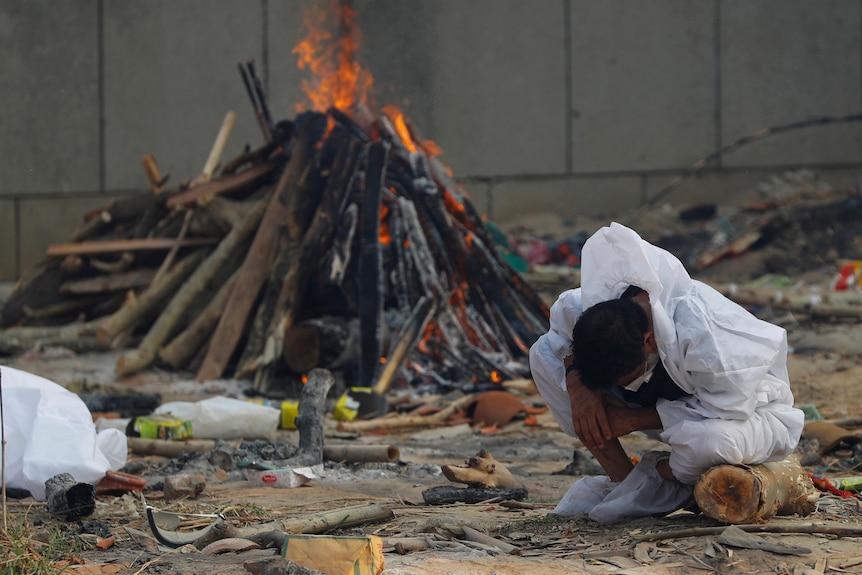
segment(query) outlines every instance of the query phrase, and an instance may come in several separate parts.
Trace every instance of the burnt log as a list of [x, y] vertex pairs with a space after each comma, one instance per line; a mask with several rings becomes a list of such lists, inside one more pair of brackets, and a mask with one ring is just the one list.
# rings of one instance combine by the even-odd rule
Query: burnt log
[[351, 363], [355, 363], [358, 358], [359, 324], [358, 318], [351, 318], [343, 316], [322, 316], [295, 323], [285, 334], [283, 344], [283, 359], [286, 366], [296, 373], [304, 373], [315, 367], [320, 367], [332, 370], [340, 369]]
[[472, 504], [501, 499], [520, 501], [527, 497], [529, 491], [525, 488], [495, 488], [473, 487], [457, 487], [444, 485], [427, 489], [422, 492], [423, 499], [426, 505], [447, 505], [455, 503], [465, 503]]
[[388, 143], [380, 141], [372, 143], [369, 147], [359, 225], [360, 258], [359, 265], [359, 304], [360, 332], [359, 387], [369, 387], [372, 383], [379, 365], [382, 352], [381, 342], [382, 336], [383, 298], [382, 273], [380, 254], [380, 210], [383, 178], [386, 168], [389, 147]]
[[57, 515], [64, 515], [65, 521], [73, 521], [91, 515], [95, 509], [95, 487], [90, 484], [77, 482], [70, 473], [62, 473], [52, 477], [45, 482], [45, 488], [47, 507], [49, 513]]
[[83, 392], [78, 395], [91, 413], [112, 412], [120, 413], [120, 417], [127, 418], [151, 414], [162, 402], [162, 396], [158, 393], [113, 393], [91, 392]]
[[324, 456], [324, 445], [325, 417], [327, 412], [326, 399], [330, 389], [335, 382], [333, 375], [327, 370], [317, 368], [310, 371], [308, 381], [303, 388], [298, 405], [298, 414], [294, 420], [299, 432], [299, 452], [287, 460], [287, 465], [293, 467], [313, 466], [322, 464]]

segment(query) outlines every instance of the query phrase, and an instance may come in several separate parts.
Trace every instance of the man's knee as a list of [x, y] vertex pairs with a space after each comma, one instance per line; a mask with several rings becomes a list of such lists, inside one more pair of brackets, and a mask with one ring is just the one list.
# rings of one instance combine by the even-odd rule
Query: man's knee
[[[701, 421], [694, 425], [689, 425], [668, 441], [671, 446], [670, 466], [675, 477], [683, 483], [694, 484], [704, 472], [715, 465], [726, 464], [739, 464], [745, 462], [747, 449], [745, 433], [738, 426], [700, 425]], [[728, 423], [718, 420], [714, 420], [718, 423]]]

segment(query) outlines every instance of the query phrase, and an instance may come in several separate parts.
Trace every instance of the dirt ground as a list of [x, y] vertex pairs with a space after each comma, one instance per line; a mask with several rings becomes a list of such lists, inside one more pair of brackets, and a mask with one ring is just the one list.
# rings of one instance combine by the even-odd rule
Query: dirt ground
[[[327, 461], [324, 476], [301, 487], [289, 489], [254, 487], [234, 474], [208, 473], [206, 488], [197, 498], [176, 502], [162, 501], [159, 490], [145, 492], [151, 506], [188, 513], [224, 513], [238, 525], [251, 525], [374, 501], [391, 510], [392, 518], [333, 533], [338, 534], [375, 534], [385, 539], [385, 575], [456, 573], [460, 574], [653, 573], [862, 573], [862, 554], [859, 537], [833, 534], [835, 526], [862, 530], [862, 510], [857, 499], [842, 499], [824, 494], [816, 512], [807, 518], [789, 517], [773, 518], [767, 526], [814, 526], [811, 533], [763, 533], [758, 536], [770, 542], [805, 547], [807, 552], [795, 556], [759, 549], [743, 549], [721, 544], [716, 533], [643, 541], [644, 535], [695, 527], [716, 527], [714, 520], [684, 511], [667, 518], [649, 518], [603, 526], [585, 519], [569, 520], [547, 515], [577, 476], [561, 474], [579, 453], [574, 473], [593, 474], [597, 469], [578, 441], [563, 434], [547, 416], [541, 416], [539, 426], [527, 426], [519, 417], [492, 435], [479, 434], [464, 425], [383, 435], [369, 434], [343, 435], [331, 428], [332, 441], [396, 445], [401, 455], [395, 463], [340, 464]], [[140, 500], [129, 496], [100, 496], [96, 514], [84, 522], [68, 523], [45, 516], [43, 504], [25, 500], [10, 502], [10, 512], [25, 514], [44, 528], [96, 533], [106, 529], [116, 537], [116, 543], [106, 551], [95, 547], [81, 555], [75, 571], [92, 573], [233, 574], [247, 573], [244, 564], [274, 557], [275, 550], [254, 550], [208, 555], [156, 546], [149, 534]], [[862, 325], [855, 323], [801, 323], [787, 324], [792, 353], [789, 365], [797, 405], [812, 404], [826, 419], [845, 420], [862, 415], [862, 405], [857, 396], [862, 375]], [[237, 393], [244, 384], [227, 380], [201, 386], [177, 374], [151, 371], [118, 383], [113, 376], [114, 355], [74, 356], [46, 350], [24, 357], [7, 359], [4, 363], [37, 373], [69, 386], [163, 393], [166, 400]], [[425, 506], [421, 492], [433, 486], [451, 485], [440, 472], [440, 465], [460, 464], [485, 447], [528, 486], [529, 496], [515, 509], [497, 502]], [[160, 482], [171, 461], [152, 456], [131, 456], [136, 470], [152, 484]], [[463, 540], [466, 525], [517, 547], [515, 554]], [[418, 536], [433, 540], [436, 548], [399, 555], [390, 543], [398, 538]], [[852, 474], [852, 470], [837, 471], [852, 458], [845, 451], [808, 469], [836, 476]], [[642, 436], [628, 436], [623, 445], [634, 456], [658, 445]], [[297, 445], [297, 431], [279, 431], [278, 441]], [[524, 403], [541, 405], [540, 397], [526, 396]]]
[[[206, 487], [197, 498], [166, 502], [159, 488], [166, 474], [179, 472], [191, 461], [132, 455], [126, 466], [147, 479], [146, 501], [159, 509], [187, 513], [221, 513], [242, 527], [365, 503], [377, 503], [391, 511], [391, 517], [355, 527], [334, 530], [331, 535], [372, 534], [384, 538], [385, 575], [416, 575], [450, 573], [459, 575], [582, 574], [772, 573], [777, 574], [862, 573], [862, 507], [858, 498], [843, 499], [824, 493], [812, 516], [772, 518], [755, 537], [754, 548], [743, 548], [720, 539], [724, 527], [702, 515], [683, 510], [665, 518], [646, 518], [604, 526], [586, 519], [563, 519], [548, 514], [577, 477], [600, 471], [579, 441], [562, 433], [547, 413], [534, 425], [527, 425], [522, 414], [494, 433], [481, 433], [465, 424], [392, 433], [344, 434], [329, 421], [327, 441], [390, 445], [399, 448], [399, 461], [384, 463], [326, 463], [322, 476], [296, 488], [254, 487], [239, 474], [205, 467]], [[38, 529], [76, 531], [88, 542], [112, 534], [117, 541], [105, 551], [95, 546], [81, 553], [73, 573], [248, 574], [247, 564], [276, 557], [275, 549], [260, 549], [209, 554], [159, 546], [151, 537], [139, 498], [128, 496], [100, 495], [95, 514], [84, 521], [67, 523], [47, 516], [44, 505], [27, 499], [8, 502], [11, 513], [26, 516]], [[813, 320], [805, 315], [760, 307], [752, 312], [787, 329], [791, 354], [788, 363], [796, 403], [855, 430], [862, 425], [862, 403], [858, 395], [862, 378], [862, 322], [851, 320]], [[832, 260], [862, 255], [862, 224], [835, 224], [837, 214], [825, 212], [772, 237], [771, 244], [751, 254], [711, 267], [698, 277], [709, 282], [747, 281], [778, 270], [792, 270], [795, 284], [827, 291], [835, 270]], [[41, 349], [1, 362], [42, 375], [74, 390], [159, 392], [165, 401], [241, 394], [250, 384], [235, 381], [193, 383], [192, 375], [152, 370], [118, 382], [113, 371], [117, 354], [78, 356], [56, 349]], [[425, 505], [423, 490], [451, 483], [441, 474], [441, 465], [462, 463], [485, 448], [528, 487], [528, 496], [518, 504], [494, 500], [473, 504]], [[829, 477], [861, 474], [857, 450], [844, 448], [822, 458], [812, 457], [810, 444], [802, 441], [798, 450], [809, 471]], [[661, 445], [638, 434], [623, 438], [623, 445], [633, 457]], [[516, 548], [514, 553], [466, 539], [465, 525]], [[429, 549], [398, 554], [394, 542], [420, 536], [430, 542]], [[689, 246], [703, 229], [665, 238], [666, 242]], [[560, 233], [569, 228], [547, 218], [531, 225]], [[274, 441], [297, 446], [298, 432], [281, 430]], [[533, 394], [520, 397], [526, 405], [541, 407], [541, 398]], [[565, 285], [547, 287], [543, 295], [550, 301]], [[797, 256], [795, 268], [787, 262]], [[656, 217], [656, 230], [664, 224]]]
[[[560, 474], [579, 452], [577, 473], [591, 474], [597, 471], [578, 441], [565, 435], [545, 416], [538, 426], [527, 426], [519, 418], [492, 435], [480, 435], [463, 425], [385, 435], [344, 436], [332, 430], [333, 441], [394, 445], [400, 450], [398, 463], [345, 464], [326, 462], [324, 476], [298, 488], [253, 487], [237, 476], [209, 472], [205, 489], [197, 498], [171, 502], [161, 500], [159, 491], [146, 491], [147, 501], [157, 508], [186, 513], [223, 513], [241, 526], [372, 502], [391, 509], [393, 518], [339, 531], [334, 534], [375, 534], [387, 544], [397, 538], [423, 536], [434, 540], [438, 548], [401, 554], [386, 546], [384, 575], [446, 573], [496, 575], [576, 573], [796, 573], [862, 573], [860, 537], [831, 535], [834, 526], [862, 530], [862, 509], [857, 498], [843, 500], [825, 493], [812, 516], [773, 518], [767, 526], [817, 525], [812, 533], [765, 533], [757, 535], [768, 541], [808, 548], [803, 555], [786, 555], [764, 550], [736, 548], [719, 543], [717, 533], [652, 540], [637, 539], [645, 534], [719, 525], [708, 518], [684, 511], [667, 518], [649, 518], [602, 526], [586, 519], [570, 520], [547, 515], [577, 476]], [[273, 557], [275, 550], [255, 550], [209, 555], [155, 546], [150, 537], [141, 502], [132, 496], [100, 496], [96, 513], [85, 521], [68, 523], [46, 517], [43, 505], [27, 499], [10, 502], [11, 513], [25, 513], [44, 528], [98, 533], [93, 524], [114, 533], [117, 542], [106, 551], [94, 547], [80, 556], [84, 563], [74, 570], [87, 573], [247, 574], [243, 564]], [[861, 415], [862, 408], [856, 398], [862, 373], [857, 350], [813, 350], [792, 356], [789, 363], [797, 404], [813, 404], [826, 418], [845, 419]], [[452, 485], [440, 473], [440, 465], [460, 464], [485, 447], [528, 486], [529, 496], [513, 509], [498, 502], [426, 506], [421, 493], [432, 486]], [[6, 363], [73, 385], [85, 379], [92, 385], [110, 378], [113, 357], [108, 356], [15, 359]], [[117, 385], [138, 391], [173, 390], [188, 399], [188, 385], [174, 375], [154, 372]], [[462, 540], [465, 525], [519, 548], [515, 555]], [[817, 329], [817, 340], [862, 341], [862, 325], [843, 325]], [[169, 461], [152, 456], [130, 458], [150, 483], [159, 482]], [[644, 437], [630, 436], [623, 440], [628, 453], [636, 455], [659, 445]], [[279, 431], [279, 441], [296, 445], [298, 432]], [[832, 457], [819, 466], [839, 467], [846, 458]], [[200, 391], [226, 393], [237, 382]], [[537, 397], [524, 397], [524, 402], [540, 403]]]

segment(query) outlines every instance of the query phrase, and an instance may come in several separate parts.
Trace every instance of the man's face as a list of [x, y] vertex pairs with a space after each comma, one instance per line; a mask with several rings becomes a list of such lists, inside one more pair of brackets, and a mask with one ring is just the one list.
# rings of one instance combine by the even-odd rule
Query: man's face
[[645, 360], [643, 364], [617, 380], [616, 385], [624, 388], [637, 379], [640, 378], [646, 374], [648, 366], [648, 362]]

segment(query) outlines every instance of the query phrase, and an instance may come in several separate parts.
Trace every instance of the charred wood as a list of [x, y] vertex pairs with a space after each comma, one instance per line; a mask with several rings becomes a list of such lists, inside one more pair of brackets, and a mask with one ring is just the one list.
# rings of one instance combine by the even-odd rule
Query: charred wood
[[283, 359], [288, 368], [297, 373], [304, 373], [315, 367], [320, 367], [332, 370], [342, 369], [348, 364], [356, 362], [358, 358], [359, 326], [359, 318], [340, 316], [324, 316], [305, 320], [295, 324], [286, 332], [283, 344]]
[[359, 264], [359, 292], [360, 342], [359, 387], [370, 387], [380, 364], [383, 305], [382, 270], [380, 258], [380, 219], [381, 192], [387, 160], [389, 145], [383, 141], [372, 143], [369, 147], [359, 225], [359, 238], [361, 253]]

